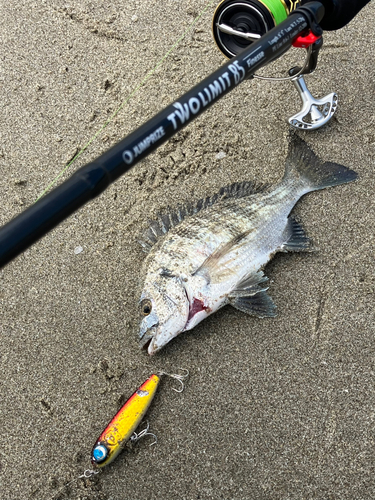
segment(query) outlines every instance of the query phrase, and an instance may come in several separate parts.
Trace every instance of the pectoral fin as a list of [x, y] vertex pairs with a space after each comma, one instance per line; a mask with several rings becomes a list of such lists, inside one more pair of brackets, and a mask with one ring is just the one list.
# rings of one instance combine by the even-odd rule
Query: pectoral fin
[[230, 296], [236, 297], [241, 296], [254, 295], [259, 292], [267, 290], [269, 288], [260, 288], [259, 284], [269, 280], [268, 279], [261, 270], [256, 272], [244, 277], [236, 286], [231, 292]]
[[226, 243], [218, 247], [211, 255], [207, 257], [203, 263], [193, 274], [202, 276], [206, 279], [207, 283], [217, 283], [225, 279], [231, 274], [236, 272], [230, 267], [235, 257], [234, 256], [230, 257], [231, 252], [233, 252], [254, 229], [250, 230], [239, 234]]

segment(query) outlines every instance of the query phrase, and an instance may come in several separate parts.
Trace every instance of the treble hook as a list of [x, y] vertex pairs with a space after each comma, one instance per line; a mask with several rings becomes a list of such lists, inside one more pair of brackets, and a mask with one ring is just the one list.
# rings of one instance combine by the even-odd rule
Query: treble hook
[[157, 443], [157, 439], [156, 435], [150, 432], [148, 432], [149, 430], [149, 423], [147, 420], [146, 424], [146, 428], [141, 431], [138, 433], [135, 432], [135, 430], [130, 438], [130, 439], [133, 443], [137, 442], [137, 441], [146, 436], [149, 435], [154, 437], [154, 441], [149, 445], [151, 446], [155, 445]]
[[170, 374], [166, 372], [160, 372], [159, 375], [161, 376], [165, 375], [177, 380], [181, 383], [181, 388], [179, 389], [173, 388], [171, 389], [178, 393], [182, 393], [184, 390], [185, 386], [183, 382], [189, 375], [189, 370], [182, 368], [178, 368], [178, 370], [186, 372], [185, 374]]

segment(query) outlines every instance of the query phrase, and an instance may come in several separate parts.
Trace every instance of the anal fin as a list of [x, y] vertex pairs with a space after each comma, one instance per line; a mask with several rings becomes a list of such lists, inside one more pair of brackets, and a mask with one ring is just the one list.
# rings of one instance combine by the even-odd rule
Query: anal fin
[[293, 252], [305, 251], [311, 249], [311, 240], [307, 237], [303, 228], [301, 224], [296, 221], [293, 217], [289, 217], [286, 228], [283, 235], [285, 239], [283, 244], [281, 248], [282, 251], [295, 251]]

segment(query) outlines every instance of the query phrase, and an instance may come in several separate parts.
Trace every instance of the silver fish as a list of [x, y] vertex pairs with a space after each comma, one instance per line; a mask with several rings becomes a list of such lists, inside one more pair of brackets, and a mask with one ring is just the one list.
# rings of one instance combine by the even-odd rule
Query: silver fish
[[356, 172], [336, 163], [322, 163], [302, 139], [295, 136], [291, 139], [283, 180], [275, 187], [257, 186], [249, 182], [238, 183], [221, 189], [219, 193], [200, 201], [195, 205], [187, 204], [158, 217], [157, 221], [152, 222], [140, 242], [148, 253], [143, 265], [143, 271], [146, 276], [140, 302], [142, 318], [140, 328], [140, 346], [146, 348], [149, 354], [154, 354], [180, 333], [191, 329], [206, 317], [228, 303], [243, 312], [262, 318], [276, 316], [276, 306], [267, 293], [264, 283], [267, 279], [262, 270], [276, 252], [299, 251], [308, 250], [311, 244], [302, 227], [290, 214], [297, 201], [308, 192], [353, 181], [357, 178]]

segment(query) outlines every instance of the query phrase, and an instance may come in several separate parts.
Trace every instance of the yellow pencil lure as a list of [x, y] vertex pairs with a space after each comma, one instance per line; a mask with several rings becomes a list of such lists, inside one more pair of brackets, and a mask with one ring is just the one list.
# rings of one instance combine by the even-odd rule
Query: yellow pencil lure
[[160, 381], [160, 375], [152, 374], [127, 401], [110, 422], [98, 439], [92, 450], [91, 457], [92, 463], [97, 467], [102, 467], [112, 462], [122, 449], [126, 442], [130, 439], [134, 432], [141, 422], [153, 399]]

